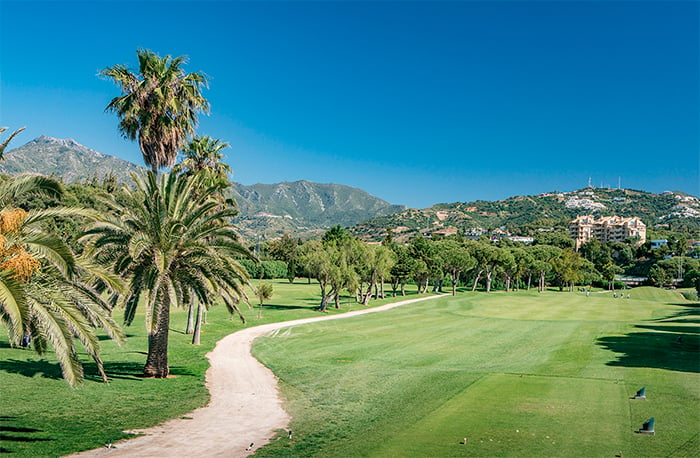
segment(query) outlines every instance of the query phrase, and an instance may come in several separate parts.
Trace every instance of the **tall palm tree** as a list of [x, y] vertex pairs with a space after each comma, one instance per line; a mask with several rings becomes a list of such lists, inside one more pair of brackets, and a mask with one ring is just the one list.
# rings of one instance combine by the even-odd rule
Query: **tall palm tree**
[[108, 275], [103, 275], [82, 259], [76, 259], [62, 238], [42, 231], [41, 225], [46, 220], [55, 217], [86, 216], [88, 211], [61, 207], [28, 211], [12, 206], [16, 199], [29, 193], [60, 197], [63, 191], [59, 183], [46, 177], [26, 175], [14, 178], [0, 186], [0, 320], [7, 328], [10, 341], [14, 346], [24, 337], [31, 336], [31, 345], [41, 355], [51, 346], [61, 366], [64, 378], [72, 385], [82, 380], [83, 373], [76, 346], [76, 340], [80, 342], [95, 362], [103, 381], [108, 381], [99, 354], [99, 340], [94, 332], [97, 325], [103, 328], [120, 344], [124, 337], [120, 328], [111, 317], [111, 308], [103, 299], [91, 280], [99, 278], [102, 286], [118, 286], [118, 281]]
[[101, 70], [100, 75], [113, 80], [122, 91], [122, 95], [113, 99], [105, 110], [115, 112], [120, 119], [119, 129], [125, 138], [138, 141], [145, 162], [155, 174], [161, 168], [173, 167], [178, 152], [193, 133], [198, 121], [198, 112], [208, 113], [209, 105], [201, 93], [202, 89], [207, 86], [207, 79], [202, 72], [186, 73], [181, 66], [187, 61], [184, 56], [173, 58], [169, 55], [161, 57], [149, 50], [139, 49], [137, 53], [139, 64], [138, 74], [132, 72], [124, 65], [117, 65]]
[[222, 206], [210, 197], [217, 188], [204, 185], [202, 175], [187, 175], [174, 173], [157, 175], [151, 171], [143, 175], [131, 174], [136, 188], [124, 188], [125, 202], [111, 201], [112, 215], [97, 222], [86, 232], [87, 252], [111, 264], [115, 272], [126, 278], [129, 284], [128, 292], [117, 300], [125, 309], [125, 321], [127, 325], [133, 321], [136, 309], [142, 297], [146, 307], [146, 323], [149, 339], [147, 360], [144, 369], [144, 376], [165, 377], [169, 374], [167, 349], [170, 312], [171, 307], [187, 305], [192, 294], [203, 304], [210, 304], [213, 298], [220, 297], [231, 313], [237, 313], [243, 319], [237, 304], [248, 300], [243, 287], [249, 284], [247, 273], [236, 259], [251, 254], [239, 243], [239, 237], [229, 220], [238, 213], [232, 205]]
[[[232, 170], [229, 165], [224, 163], [221, 151], [231, 145], [218, 139], [214, 139], [208, 136], [198, 136], [189, 141], [182, 151], [183, 160], [174, 167], [173, 172], [182, 173], [189, 175], [200, 174], [204, 175], [203, 179], [204, 185], [217, 187], [217, 191], [211, 196], [223, 204], [225, 199], [224, 192], [230, 185], [227, 174]], [[187, 323], [185, 333], [193, 335], [192, 343], [198, 345], [200, 341], [201, 324], [204, 312], [203, 304], [197, 303], [196, 319], [194, 311], [195, 299], [194, 294], [190, 300]], [[235, 201], [229, 202], [235, 206]]]

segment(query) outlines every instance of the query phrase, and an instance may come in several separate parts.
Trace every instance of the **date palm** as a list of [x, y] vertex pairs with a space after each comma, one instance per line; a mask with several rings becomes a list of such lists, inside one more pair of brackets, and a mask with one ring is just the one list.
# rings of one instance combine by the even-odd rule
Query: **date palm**
[[209, 111], [209, 104], [200, 92], [207, 86], [207, 79], [202, 72], [186, 73], [182, 67], [187, 59], [183, 56], [173, 58], [169, 55], [161, 57], [149, 50], [139, 49], [137, 53], [139, 65], [138, 74], [131, 71], [124, 65], [117, 65], [101, 70], [100, 75], [113, 80], [122, 91], [122, 95], [111, 100], [106, 109], [116, 113], [120, 119], [119, 129], [125, 138], [138, 141], [145, 162], [155, 174], [161, 168], [172, 167], [179, 151], [193, 133], [198, 121], [198, 113]]
[[[183, 160], [174, 167], [173, 172], [190, 175], [199, 174], [204, 175], [203, 182], [207, 185], [216, 187], [217, 191], [211, 196], [223, 203], [224, 199], [224, 192], [230, 185], [227, 174], [231, 171], [230, 166], [222, 162], [223, 158], [222, 150], [231, 145], [218, 139], [214, 139], [208, 136], [197, 136], [190, 141], [182, 151]], [[199, 344], [202, 318], [204, 313], [203, 304], [197, 302], [196, 320], [194, 309], [194, 295], [189, 303], [187, 323], [185, 333], [193, 335], [192, 344]], [[235, 201], [230, 202], [235, 205]]]
[[168, 333], [171, 307], [185, 307], [193, 294], [201, 304], [209, 305], [215, 298], [221, 298], [231, 313], [237, 313], [243, 319], [238, 308], [240, 301], [248, 301], [243, 287], [249, 284], [247, 272], [235, 259], [251, 255], [240, 243], [238, 234], [229, 222], [237, 212], [234, 206], [219, 204], [210, 196], [217, 188], [205, 185], [203, 176], [172, 173], [157, 175], [151, 171], [143, 175], [132, 174], [135, 188], [124, 188], [125, 202], [110, 201], [112, 214], [95, 223], [86, 233], [85, 239], [89, 242], [85, 251], [112, 265], [115, 271], [129, 282], [128, 293], [119, 297], [117, 302], [125, 307], [125, 324], [133, 322], [138, 304], [142, 301], [146, 308], [146, 324], [148, 335], [148, 354], [143, 375], [162, 378], [168, 376]]
[[95, 327], [102, 327], [118, 342], [123, 341], [123, 332], [110, 316], [111, 309], [90, 281], [98, 278], [103, 286], [118, 286], [118, 280], [102, 274], [82, 259], [76, 259], [62, 238], [42, 231], [42, 222], [54, 217], [86, 216], [86, 210], [59, 207], [28, 211], [12, 206], [17, 198], [29, 194], [41, 194], [56, 197], [62, 196], [62, 187], [54, 180], [40, 176], [26, 175], [14, 178], [0, 186], [0, 320], [7, 328], [10, 341], [15, 346], [24, 335], [31, 335], [31, 345], [40, 355], [52, 348], [60, 364], [64, 378], [72, 385], [82, 380], [83, 373], [76, 346], [79, 341], [94, 361], [103, 380], [108, 381], [100, 357], [99, 340], [95, 333]]
[[229, 183], [227, 174], [231, 172], [230, 166], [223, 162], [223, 155], [220, 151], [231, 146], [228, 143], [208, 136], [197, 136], [190, 141], [182, 151], [183, 160], [177, 165], [177, 170], [187, 174], [204, 173], [207, 177], [207, 184], [218, 184], [224, 187], [228, 187]]

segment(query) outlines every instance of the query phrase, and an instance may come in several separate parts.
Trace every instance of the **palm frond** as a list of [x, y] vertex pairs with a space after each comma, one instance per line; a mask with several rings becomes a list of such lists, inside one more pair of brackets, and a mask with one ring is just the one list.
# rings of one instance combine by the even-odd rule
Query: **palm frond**
[[0, 207], [5, 207], [15, 200], [19, 197], [25, 195], [38, 194], [56, 198], [62, 197], [64, 192], [63, 187], [59, 182], [54, 179], [34, 174], [24, 174], [13, 177], [13, 179], [0, 186]]
[[11, 343], [18, 344], [22, 336], [28, 323], [29, 314], [26, 297], [22, 284], [15, 279], [13, 273], [4, 270], [0, 272], [0, 309], [7, 325], [8, 333]]
[[30, 306], [32, 315], [38, 334], [34, 338], [35, 341], [44, 339], [51, 345], [61, 368], [64, 379], [72, 386], [82, 381], [83, 377], [82, 366], [77, 356], [72, 334], [66, 320], [66, 315], [61, 309], [34, 300], [30, 300]]

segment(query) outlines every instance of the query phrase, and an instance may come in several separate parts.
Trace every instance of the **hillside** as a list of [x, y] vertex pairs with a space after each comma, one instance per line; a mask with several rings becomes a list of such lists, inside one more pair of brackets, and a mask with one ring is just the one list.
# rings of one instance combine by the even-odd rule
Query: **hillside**
[[71, 139], [58, 139], [43, 135], [17, 148], [9, 151], [5, 154], [5, 160], [0, 163], [0, 173], [13, 174], [31, 172], [49, 176], [61, 177], [65, 183], [72, 183], [96, 175], [100, 179], [113, 172], [118, 181], [124, 182], [129, 180], [129, 173], [141, 169], [132, 163], [113, 156], [101, 153], [82, 145]]
[[[259, 236], [274, 238], [286, 232], [308, 237], [321, 232], [333, 225], [349, 226], [376, 216], [382, 216], [403, 211], [406, 207], [390, 204], [359, 189], [337, 184], [322, 184], [305, 181], [271, 184], [257, 184], [250, 186], [232, 183], [232, 193], [240, 208], [240, 216], [235, 220], [243, 237], [254, 239]], [[142, 169], [132, 163], [88, 148], [71, 139], [59, 139], [41, 136], [5, 154], [6, 161], [0, 162], [0, 173], [11, 174], [30, 172], [59, 177], [66, 183], [71, 183], [95, 176], [100, 180], [109, 173], [113, 173], [119, 182], [130, 182], [129, 173]]]
[[233, 183], [233, 195], [239, 204], [241, 215], [238, 219], [238, 223], [245, 235], [257, 235], [262, 233], [266, 236], [273, 237], [286, 232], [307, 232], [329, 227], [334, 225], [349, 226], [373, 217], [393, 214], [405, 210], [404, 206], [392, 205], [362, 190], [338, 184], [325, 184], [306, 181], [298, 181], [273, 184], [257, 184], [249, 186]]
[[367, 240], [378, 241], [386, 235], [386, 228], [391, 228], [398, 240], [411, 238], [419, 233], [430, 234], [435, 232], [448, 235], [462, 230], [467, 234], [477, 235], [500, 228], [514, 235], [531, 236], [539, 229], [565, 228], [570, 220], [581, 214], [639, 216], [649, 228], [664, 228], [700, 230], [700, 199], [681, 192], [668, 192], [656, 194], [633, 190], [621, 189], [587, 188], [579, 191], [547, 193], [536, 196], [518, 196], [498, 201], [477, 201], [464, 203], [438, 204], [422, 210], [410, 209], [394, 215], [374, 218], [352, 228], [352, 232]]

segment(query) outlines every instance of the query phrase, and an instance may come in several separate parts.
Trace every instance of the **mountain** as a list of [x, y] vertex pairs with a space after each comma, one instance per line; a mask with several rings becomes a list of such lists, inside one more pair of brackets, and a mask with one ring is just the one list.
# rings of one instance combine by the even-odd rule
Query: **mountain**
[[249, 186], [233, 183], [233, 194], [239, 205], [241, 215], [237, 222], [244, 235], [257, 235], [262, 233], [271, 237], [287, 232], [301, 233], [306, 232], [317, 232], [334, 225], [349, 226], [376, 216], [385, 216], [405, 210], [406, 206], [392, 205], [360, 189], [338, 184], [325, 184], [306, 181], [297, 181], [272, 184], [257, 184]]
[[678, 191], [655, 194], [642, 191], [623, 189], [586, 188], [577, 191], [544, 193], [536, 196], [518, 196], [498, 201], [479, 201], [438, 204], [422, 210], [410, 209], [392, 215], [374, 218], [350, 228], [352, 232], [368, 241], [378, 241], [387, 235], [387, 227], [391, 229], [396, 239], [406, 240], [418, 234], [441, 233], [447, 235], [462, 231], [467, 234], [478, 235], [498, 228], [513, 235], [533, 236], [537, 231], [567, 228], [569, 221], [579, 215], [588, 214], [598, 215], [639, 216], [649, 228], [699, 231], [700, 227], [700, 198]]
[[38, 173], [43, 175], [61, 177], [65, 183], [72, 183], [96, 175], [100, 180], [110, 173], [114, 174], [118, 181], [124, 182], [129, 181], [130, 172], [141, 170], [137, 165], [113, 156], [101, 153], [84, 146], [71, 139], [58, 139], [42, 135], [20, 147], [9, 151], [5, 153], [5, 160], [0, 162], [0, 173], [13, 174], [28, 172]]
[[[337, 184], [323, 184], [306, 181], [271, 184], [257, 184], [248, 186], [232, 182], [232, 192], [241, 212], [235, 222], [243, 236], [252, 239], [262, 236], [272, 238], [287, 232], [310, 236], [334, 225], [349, 226], [376, 216], [383, 216], [402, 211], [407, 207], [390, 204], [362, 190]], [[68, 184], [97, 175], [100, 180], [108, 173], [113, 173], [119, 182], [130, 182], [129, 173], [141, 169], [132, 163], [109, 155], [100, 153], [69, 139], [59, 139], [41, 136], [19, 147], [5, 153], [6, 160], [0, 162], [0, 173], [13, 174], [31, 172], [60, 177]]]

